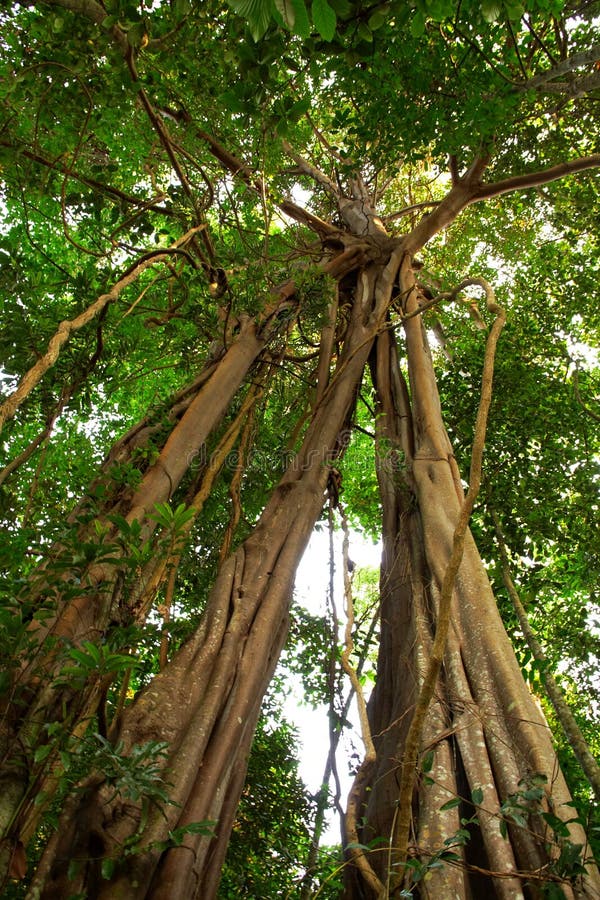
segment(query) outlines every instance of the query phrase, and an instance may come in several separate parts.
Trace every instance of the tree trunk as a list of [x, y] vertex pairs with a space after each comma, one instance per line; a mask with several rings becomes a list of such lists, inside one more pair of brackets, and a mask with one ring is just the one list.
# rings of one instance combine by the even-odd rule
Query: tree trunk
[[[413, 797], [413, 826], [406, 881], [410, 885], [410, 872], [417, 873], [413, 895], [431, 898], [492, 896], [509, 899], [540, 896], [543, 881], [560, 881], [565, 896], [595, 896], [599, 886], [596, 869], [590, 866], [588, 877], [573, 879], [552, 864], [567, 838], [556, 838], [543, 815], [553, 814], [564, 821], [574, 818], [568, 791], [553, 751], [550, 730], [524, 682], [500, 618], [482, 562], [469, 533], [455, 588], [453, 618], [443, 669], [422, 739], [421, 771]], [[443, 423], [433, 368], [421, 319], [418, 315], [405, 321], [410, 394], [399, 367], [396, 346], [388, 333], [378, 338], [376, 362], [372, 365], [378, 400], [378, 471], [383, 507], [383, 552], [381, 574], [381, 641], [378, 676], [368, 709], [377, 750], [377, 767], [363, 796], [365, 817], [360, 840], [373, 848], [368, 860], [384, 885], [396, 880], [393, 840], [404, 743], [435, 627], [437, 600], [451, 550], [454, 531], [463, 497], [461, 481]], [[527, 789], [538, 774], [547, 779], [540, 801], [520, 796], [527, 820], [524, 828], [502, 806], [514, 795]], [[419, 297], [409, 265], [402, 265], [401, 292], [407, 299], [406, 313], [418, 309]], [[353, 866], [348, 875], [348, 898], [374, 896]], [[568, 824], [569, 841], [586, 847], [586, 838], [578, 823]], [[477, 815], [474, 819], [461, 835], [461, 820]], [[509, 821], [507, 839], [501, 832], [502, 819]], [[459, 797], [460, 804], [444, 810], [443, 805]], [[451, 860], [438, 856], [443, 851], [454, 853]]]
[[[103, 900], [186, 897], [208, 900], [216, 895], [221, 867], [245, 775], [246, 761], [263, 697], [287, 635], [289, 606], [295, 571], [324, 502], [330, 464], [343, 450], [348, 422], [368, 355], [389, 302], [399, 260], [397, 255], [386, 268], [372, 266], [360, 274], [342, 351], [333, 377], [319, 398], [300, 451], [275, 490], [251, 536], [223, 563], [197, 631], [124, 713], [118, 735], [126, 751], [149, 740], [168, 742], [169, 754], [167, 765], [170, 797], [175, 804], [151, 812], [143, 823], [141, 806], [114, 794], [114, 789], [99, 776], [90, 781], [79, 802], [65, 816], [40, 865], [30, 896], [48, 900], [84, 890]], [[169, 830], [208, 820], [215, 822], [214, 837], [193, 833], [187, 834], [182, 845], [163, 849], [156, 842], [168, 840]], [[118, 861], [112, 879], [102, 881], [98, 868], [100, 857]], [[85, 861], [76, 877], [69, 879], [69, 863], [73, 858]], [[126, 858], [123, 850], [140, 829], [137, 851]]]
[[[57, 743], [51, 754], [39, 763], [33, 758], [40, 745], [48, 741], [47, 722], [59, 727], [64, 738], [94, 717], [110, 679], [90, 678], [84, 686], [73, 686], [61, 678], [60, 690], [55, 682], [65, 665], [71, 662], [63, 653], [88, 641], [101, 643], [112, 629], [145, 621], [152, 598], [145, 597], [143, 573], [133, 577], [128, 555], [132, 549], [139, 550], [157, 528], [153, 513], [157, 505], [169, 501], [192, 466], [203, 460], [207, 444], [264, 348], [280, 329], [278, 313], [285, 309], [287, 322], [294, 307], [295, 282], [289, 280], [274, 290], [256, 320], [241, 315], [238, 330], [226, 349], [220, 347], [193, 385], [181, 392], [161, 421], [143, 421], [117, 442], [91, 489], [93, 497], [101, 486], [104, 497], [99, 510], [84, 498], [70, 518], [74, 532], [63, 546], [57, 546], [29, 582], [25, 599], [34, 610], [20, 667], [15, 671], [8, 706], [0, 728], [0, 755], [6, 762], [0, 777], [3, 799], [0, 805], [0, 834], [13, 841], [27, 841], [34, 833], [57, 782], [50, 769], [56, 762]], [[361, 250], [353, 247], [322, 263], [323, 271], [338, 278], [356, 266]], [[114, 466], [135, 465], [142, 478], [136, 487], [111, 483]], [[99, 555], [90, 563], [74, 562], [81, 546], [96, 544]], [[133, 528], [134, 548], [124, 546], [114, 516]], [[134, 454], [144, 448], [157, 452], [155, 462], [139, 470]], [[33, 802], [43, 787], [46, 803]], [[96, 526], [107, 528], [100, 540]]]
[[[44, 770], [33, 761], [34, 751], [49, 738], [45, 730], [46, 723], [62, 723], [66, 732], [94, 715], [104, 688], [93, 678], [83, 687], [70, 687], [64, 680], [59, 690], [55, 682], [66, 662], [64, 648], [102, 639], [111, 628], [143, 620], [148, 609], [136, 608], [136, 588], [124, 579], [131, 569], [127, 564], [127, 550], [118, 544], [118, 531], [109, 521], [116, 512], [131, 522], [140, 522], [139, 545], [148, 538], [157, 524], [149, 516], [156, 504], [168, 500], [218, 424], [265, 343], [250, 322], [236, 341], [216, 363], [209, 365], [198, 390], [180, 404], [184, 407], [180, 416], [173, 414], [174, 423], [155, 463], [145, 473], [134, 492], [124, 490], [114, 501], [110, 483], [112, 465], [131, 453], [153, 429], [150, 425], [139, 430], [108, 459], [105, 476], [108, 496], [102, 516], [92, 519], [82, 504], [72, 518], [76, 531], [71, 542], [57, 548], [32, 579], [25, 599], [28, 605], [39, 599], [29, 630], [21, 667], [15, 672], [7, 715], [3, 718], [0, 745], [3, 758], [13, 758], [12, 766], [4, 769], [2, 782], [6, 802], [1, 805], [0, 830], [28, 836], [34, 831], [44, 806], [26, 803], [27, 793], [37, 793]], [[99, 537], [92, 531], [98, 522], [104, 522], [108, 529], [97, 560], [85, 566], [75, 562], [79, 547]], [[79, 525], [78, 518], [84, 515], [88, 524]]]

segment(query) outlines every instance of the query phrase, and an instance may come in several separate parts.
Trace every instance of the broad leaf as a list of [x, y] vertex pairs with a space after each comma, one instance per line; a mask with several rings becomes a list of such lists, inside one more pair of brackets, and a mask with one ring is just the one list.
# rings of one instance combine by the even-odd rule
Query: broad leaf
[[337, 19], [336, 14], [327, 1], [328, 0], [313, 0], [312, 7], [312, 17], [314, 25], [317, 31], [322, 38], [327, 41], [331, 41], [335, 34]]
[[247, 20], [248, 26], [255, 41], [259, 41], [265, 34], [272, 20], [273, 5], [272, 0], [228, 0], [228, 3], [234, 11]]

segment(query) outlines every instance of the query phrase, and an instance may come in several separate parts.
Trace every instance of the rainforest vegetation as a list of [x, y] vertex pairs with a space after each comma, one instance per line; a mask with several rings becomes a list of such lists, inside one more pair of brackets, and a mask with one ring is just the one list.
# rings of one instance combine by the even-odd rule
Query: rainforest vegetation
[[[8, 900], [210, 900], [214, 898], [459, 898], [600, 898], [600, 879], [594, 858], [600, 846], [599, 576], [600, 376], [600, 3], [586, 0], [33, 0], [0, 7], [0, 755], [0, 885]], [[283, 700], [293, 685], [328, 718], [330, 745], [323, 747], [323, 787], [313, 795], [298, 776], [299, 737]], [[314, 581], [328, 602], [322, 615], [304, 607], [294, 589], [296, 571], [315, 527], [338, 548]], [[382, 544], [377, 574], [351, 563], [355, 536]], [[321, 839], [330, 807], [340, 819], [339, 842]], [[354, 777], [347, 796], [339, 789], [341, 771]]]

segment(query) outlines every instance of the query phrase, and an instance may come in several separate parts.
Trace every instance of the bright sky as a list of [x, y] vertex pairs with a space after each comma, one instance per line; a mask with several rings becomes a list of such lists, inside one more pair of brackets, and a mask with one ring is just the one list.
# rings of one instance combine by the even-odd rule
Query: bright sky
[[[327, 707], [315, 709], [302, 702], [302, 687], [298, 684], [287, 699], [284, 707], [286, 716], [299, 728], [301, 745], [298, 749], [300, 764], [300, 775], [310, 791], [316, 794], [322, 782], [329, 746]], [[297, 573], [294, 599], [314, 615], [326, 615], [329, 577], [329, 533], [325, 530], [313, 533]], [[379, 567], [382, 545], [373, 543], [357, 532], [350, 532], [349, 556], [358, 568], [367, 566]], [[335, 578], [336, 607], [341, 624], [343, 623], [342, 533], [338, 531], [334, 534], [336, 571]], [[338, 750], [338, 768], [342, 789], [341, 801], [343, 807], [353, 779], [348, 772], [349, 740], [342, 741]], [[323, 836], [323, 844], [340, 843], [339, 823], [332, 808], [328, 820], [328, 827]], [[352, 742], [362, 759], [363, 747], [358, 728], [352, 736]], [[357, 722], [356, 711], [351, 709], [349, 717], [352, 721]]]

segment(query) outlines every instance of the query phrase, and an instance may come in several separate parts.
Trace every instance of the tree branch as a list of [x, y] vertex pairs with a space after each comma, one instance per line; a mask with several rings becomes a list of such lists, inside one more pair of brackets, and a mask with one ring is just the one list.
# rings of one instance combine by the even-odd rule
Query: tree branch
[[579, 68], [586, 66], [590, 66], [600, 59], [600, 44], [595, 44], [589, 50], [576, 53], [558, 63], [549, 69], [529, 79], [520, 85], [520, 90], [524, 91], [537, 88], [545, 84], [553, 79]]
[[527, 189], [550, 183], [556, 180], [593, 168], [600, 168], [600, 153], [558, 164], [547, 169], [511, 177], [495, 183], [480, 186], [469, 203], [473, 203], [513, 191]]
[[414, 211], [421, 209], [429, 208], [439, 206], [440, 201], [423, 201], [425, 202], [416, 203], [403, 208], [397, 212], [387, 215], [381, 217], [383, 222], [386, 223], [396, 220], [409, 214]]
[[152, 251], [132, 266], [119, 278], [108, 292], [99, 296], [95, 301], [74, 319], [61, 322], [56, 332], [49, 342], [47, 350], [41, 357], [23, 376], [17, 388], [0, 407], [0, 431], [6, 421], [11, 418], [19, 407], [57, 360], [61, 350], [73, 332], [79, 330], [99, 315], [106, 306], [118, 298], [122, 291], [131, 284], [149, 267], [168, 258], [182, 247], [202, 226], [196, 226], [164, 250]]
[[489, 156], [485, 153], [475, 158], [465, 174], [459, 177], [450, 190], [429, 215], [424, 216], [408, 235], [404, 239], [404, 249], [407, 254], [413, 255], [418, 251], [435, 235], [450, 225], [465, 208], [478, 199], [481, 188], [481, 179], [485, 170], [489, 163]]
[[334, 198], [339, 199], [340, 192], [336, 183], [324, 173], [322, 172], [303, 157], [295, 152], [291, 146], [287, 141], [283, 141], [282, 144], [285, 153], [293, 159], [302, 173], [307, 175], [323, 187], [328, 193], [332, 194]]
[[[262, 193], [263, 188], [252, 170], [246, 163], [239, 159], [224, 147], [210, 134], [196, 127], [196, 135], [207, 144], [214, 157], [235, 177], [240, 179], [256, 192]], [[324, 237], [339, 233], [339, 229], [315, 216], [293, 202], [285, 199], [276, 203], [279, 209], [285, 214]]]

